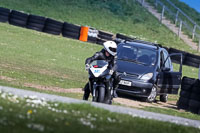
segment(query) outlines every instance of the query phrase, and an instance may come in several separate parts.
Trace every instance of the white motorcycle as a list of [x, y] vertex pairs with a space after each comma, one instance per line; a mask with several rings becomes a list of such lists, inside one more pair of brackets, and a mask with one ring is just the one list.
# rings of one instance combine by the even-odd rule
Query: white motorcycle
[[104, 60], [96, 60], [91, 63], [88, 71], [89, 75], [89, 88], [92, 93], [93, 99], [92, 97], [92, 101], [97, 102], [110, 104], [112, 103], [113, 87], [113, 79], [112, 77], [113, 71], [108, 68], [108, 62]]

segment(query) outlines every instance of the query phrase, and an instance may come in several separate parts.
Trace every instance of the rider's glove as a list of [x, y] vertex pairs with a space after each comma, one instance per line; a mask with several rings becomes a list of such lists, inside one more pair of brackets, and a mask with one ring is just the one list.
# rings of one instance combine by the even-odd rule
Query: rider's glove
[[112, 75], [114, 71], [111, 69], [109, 72], [110, 75]]
[[85, 70], [87, 70], [88, 71], [90, 67], [90, 65], [89, 64], [85, 64]]

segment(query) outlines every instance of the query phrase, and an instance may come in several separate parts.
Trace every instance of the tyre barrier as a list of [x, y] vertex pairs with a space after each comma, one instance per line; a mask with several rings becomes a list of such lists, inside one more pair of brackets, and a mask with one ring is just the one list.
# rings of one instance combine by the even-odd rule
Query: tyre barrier
[[200, 113], [200, 80], [198, 79], [191, 78], [187, 77], [183, 77], [181, 85], [181, 90], [179, 99], [177, 103], [178, 109], [183, 109], [187, 111], [189, 111], [193, 113], [198, 114]]
[[65, 22], [64, 22], [62, 30], [62, 36], [65, 37], [72, 38], [73, 39], [77, 39], [78, 40], [80, 36], [80, 34], [81, 26], [72, 24]]
[[0, 7], [0, 22], [8, 22], [9, 21], [10, 9]]
[[[182, 63], [184, 63], [186, 55], [187, 55], [185, 51], [183, 51], [176, 49], [172, 48], [169, 48], [168, 50], [169, 54], [176, 53], [182, 53]], [[180, 62], [180, 56], [172, 56], [171, 58], [172, 62], [177, 63], [179, 64]]]
[[42, 32], [44, 28], [46, 19], [45, 17], [34, 15], [29, 15], [28, 20], [26, 27], [26, 28], [31, 29], [38, 31], [41, 31]]
[[97, 40], [96, 44], [100, 45], [104, 45], [102, 44], [108, 40], [97, 38]]
[[64, 22], [62, 22], [49, 18], [47, 18], [45, 22], [45, 24], [43, 32], [55, 35], [60, 35], [61, 34]]
[[132, 38], [122, 34], [118, 33], [116, 34], [116, 38], [117, 38], [128, 41], [132, 41], [136, 39], [137, 38]]
[[89, 28], [88, 35], [88, 42], [95, 43], [97, 43], [97, 39], [98, 37], [99, 31], [93, 28]]
[[109, 40], [113, 40], [114, 34], [112, 33], [107, 32], [99, 30], [98, 35], [99, 40], [100, 39]]
[[19, 11], [13, 10], [12, 10], [10, 14], [9, 21], [10, 24], [21, 27], [26, 27], [28, 18], [29, 15], [25, 13]]
[[[55, 35], [60, 35], [62, 32], [62, 36], [70, 38], [79, 40], [80, 38], [80, 34], [81, 26], [72, 24], [65, 22], [61, 22], [50, 18], [46, 18], [44, 17], [25, 13], [1, 7], [0, 8], [0, 22], [8, 22], [13, 25], [22, 27], [26, 27], [26, 28], [44, 32], [47, 33]], [[106, 41], [111, 40], [115, 41], [117, 44], [125, 41], [131, 41], [135, 40], [136, 42], [136, 38], [134, 38], [118, 33], [117, 33], [115, 37], [113, 33], [111, 33], [99, 30], [95, 30], [94, 28], [89, 28], [87, 41], [93, 43], [95, 43], [101, 45]], [[177, 49], [164, 47], [165, 49], [169, 51], [170, 55], [172, 53], [182, 53], [183, 57], [183, 65], [199, 68], [200, 64], [200, 56], [188, 53]], [[172, 62], [176, 63], [180, 63], [180, 56], [172, 56]]]

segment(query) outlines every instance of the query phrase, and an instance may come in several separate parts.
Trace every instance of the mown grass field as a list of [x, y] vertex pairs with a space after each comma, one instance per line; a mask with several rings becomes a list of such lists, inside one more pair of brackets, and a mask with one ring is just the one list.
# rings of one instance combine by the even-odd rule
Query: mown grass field
[[115, 33], [122, 33], [139, 38], [145, 40], [160, 43], [165, 46], [172, 47], [194, 53], [198, 53], [194, 50], [193, 50], [188, 46], [174, 34], [170, 31], [164, 26], [152, 15], [146, 10], [139, 5], [136, 1], [128, 0], [128, 5], [125, 0], [95, 0], [97, 1], [91, 0], [56, 0], [58, 1], [50, 0], [33, 0], [35, 1], [29, 0], [0, 0], [0, 6], [12, 9], [23, 11], [29, 13], [48, 17], [53, 18], [59, 20], [81, 25], [87, 25], [95, 28]]
[[102, 132], [119, 133], [123, 132], [130, 133], [147, 133], [145, 132], [153, 133], [158, 132], [169, 133], [196, 133], [200, 131], [196, 128], [182, 126], [170, 123], [164, 122], [160, 122], [153, 120], [144, 119], [133, 117], [129, 115], [125, 115], [114, 113], [109, 112], [102, 109], [96, 108], [86, 104], [68, 104], [48, 102], [42, 99], [39, 99], [33, 96], [27, 97], [24, 100], [14, 95], [2, 92], [0, 92], [0, 128], [1, 132], [5, 133], [9, 132], [20, 133], [34, 133], [43, 132], [48, 133], [57, 132], [61, 133], [68, 132], [79, 132], [83, 133], [98, 132], [96, 133]]

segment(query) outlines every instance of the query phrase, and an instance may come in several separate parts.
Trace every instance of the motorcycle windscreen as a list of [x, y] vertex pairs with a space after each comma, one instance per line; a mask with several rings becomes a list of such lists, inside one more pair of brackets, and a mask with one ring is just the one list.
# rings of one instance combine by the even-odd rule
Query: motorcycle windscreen
[[160, 72], [158, 75], [157, 85], [160, 89], [160, 92], [159, 93], [177, 94], [181, 84], [181, 79], [182, 73], [180, 72]]

